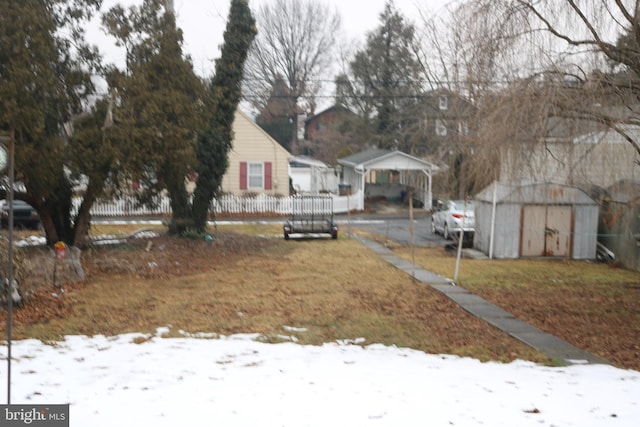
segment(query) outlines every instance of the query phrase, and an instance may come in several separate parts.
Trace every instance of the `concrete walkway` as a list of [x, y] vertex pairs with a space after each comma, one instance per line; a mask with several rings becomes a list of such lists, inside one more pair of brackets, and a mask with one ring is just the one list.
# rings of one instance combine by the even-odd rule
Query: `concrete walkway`
[[401, 257], [394, 255], [392, 251], [379, 243], [352, 234], [352, 236], [381, 257], [385, 261], [408, 274], [418, 281], [426, 284], [443, 294], [467, 311], [553, 359], [562, 360], [566, 364], [607, 364], [607, 362], [562, 340], [522, 321], [506, 311], [459, 286], [455, 285], [452, 281], [427, 270]]

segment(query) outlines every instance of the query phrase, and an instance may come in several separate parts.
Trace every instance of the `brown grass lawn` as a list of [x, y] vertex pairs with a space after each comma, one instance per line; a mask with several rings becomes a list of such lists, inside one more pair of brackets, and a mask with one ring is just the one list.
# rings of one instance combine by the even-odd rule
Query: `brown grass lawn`
[[[484, 260], [462, 259], [459, 268], [459, 284], [508, 311], [520, 319], [557, 336], [574, 345], [623, 367], [640, 370], [640, 274], [605, 264], [581, 261], [553, 260]], [[397, 247], [396, 252], [407, 259], [414, 259], [417, 264], [451, 279], [455, 272], [456, 254], [448, 252], [443, 248], [426, 248], [414, 249]]]
[[[149, 332], [160, 326], [172, 325], [172, 332], [261, 333], [265, 340], [276, 342], [293, 333], [301, 344], [318, 344], [339, 339], [365, 338], [366, 342], [410, 347], [432, 353], [454, 354], [488, 360], [508, 361], [519, 358], [546, 363], [554, 362], [464, 311], [445, 297], [390, 266], [356, 241], [342, 236], [336, 241], [328, 239], [283, 241], [279, 224], [220, 228], [212, 231], [214, 241], [176, 239], [166, 236], [133, 240], [118, 246], [92, 248], [82, 253], [86, 279], [76, 284], [65, 283], [62, 290], [52, 288], [50, 279], [29, 271], [23, 288], [35, 290], [24, 306], [14, 312], [14, 337], [49, 340], [75, 334], [116, 334], [134, 331]], [[639, 369], [640, 316], [638, 305], [640, 278], [637, 274], [600, 265], [581, 263], [574, 269], [571, 263], [540, 262], [534, 270], [525, 270], [519, 262], [473, 262], [465, 260], [461, 268], [461, 284], [531, 322], [621, 366]], [[416, 263], [450, 277], [453, 258], [436, 250], [416, 251]], [[36, 265], [51, 255], [40, 249], [25, 249], [19, 254]], [[412, 256], [408, 248], [396, 247], [396, 252], [404, 256]], [[304, 332], [289, 332], [284, 326], [304, 328]], [[131, 232], [130, 227], [116, 232]], [[549, 266], [562, 265], [559, 271]]]

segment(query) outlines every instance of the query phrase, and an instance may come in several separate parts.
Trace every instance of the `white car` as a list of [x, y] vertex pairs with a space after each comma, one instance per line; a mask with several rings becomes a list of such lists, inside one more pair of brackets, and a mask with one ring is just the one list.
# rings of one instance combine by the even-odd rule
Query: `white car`
[[449, 239], [453, 236], [458, 236], [462, 228], [466, 238], [472, 236], [475, 230], [475, 217], [473, 201], [455, 200], [445, 202], [442, 207], [436, 209], [431, 218], [431, 230], [433, 234], [441, 233], [445, 239]]

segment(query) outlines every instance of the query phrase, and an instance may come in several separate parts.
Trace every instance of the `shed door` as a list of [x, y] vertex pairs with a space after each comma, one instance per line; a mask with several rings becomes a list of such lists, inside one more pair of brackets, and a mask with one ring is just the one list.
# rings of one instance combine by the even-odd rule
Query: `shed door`
[[571, 217], [572, 210], [571, 206], [523, 206], [522, 231], [522, 243], [521, 256], [525, 257], [534, 256], [566, 257], [570, 256], [571, 228], [572, 224]]
[[545, 256], [570, 257], [570, 246], [572, 231], [572, 225], [571, 216], [572, 210], [570, 206], [548, 206], [547, 217], [545, 255]]

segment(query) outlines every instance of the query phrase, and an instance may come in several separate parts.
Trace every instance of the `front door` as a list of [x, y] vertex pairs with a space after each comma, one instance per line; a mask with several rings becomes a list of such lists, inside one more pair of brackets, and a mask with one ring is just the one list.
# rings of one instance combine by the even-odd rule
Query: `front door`
[[572, 210], [571, 206], [553, 206], [535, 205], [533, 206], [523, 206], [522, 217], [522, 231], [521, 256], [526, 257], [569, 257], [570, 251], [572, 220]]

